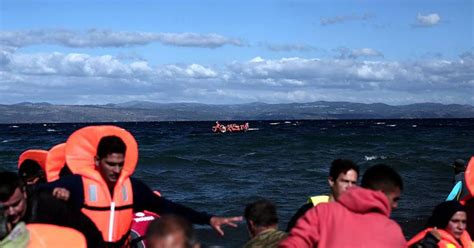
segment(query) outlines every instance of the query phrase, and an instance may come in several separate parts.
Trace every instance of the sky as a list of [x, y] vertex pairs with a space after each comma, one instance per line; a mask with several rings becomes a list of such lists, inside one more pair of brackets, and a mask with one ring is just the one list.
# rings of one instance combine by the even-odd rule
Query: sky
[[234, 104], [255, 102], [280, 103], [323, 101], [342, 101], [401, 105], [424, 102], [474, 105], [474, 1], [436, 0], [356, 0], [236, 1], [210, 0], [196, 1], [76, 1], [64, 0], [48, 1], [0, 0], [0, 104], [12, 104], [22, 102], [47, 102], [55, 104], [101, 104], [134, 101], [149, 101], [165, 103], [181, 102], [215, 104]]

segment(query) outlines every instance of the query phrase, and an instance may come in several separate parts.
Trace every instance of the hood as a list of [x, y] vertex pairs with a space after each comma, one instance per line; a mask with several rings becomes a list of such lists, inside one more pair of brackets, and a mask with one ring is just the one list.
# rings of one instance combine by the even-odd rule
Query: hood
[[56, 180], [59, 179], [59, 175], [61, 170], [65, 165], [66, 161], [65, 160], [65, 149], [66, 143], [62, 143], [57, 145], [50, 149], [47, 155], [46, 159], [45, 170], [48, 183]]
[[39, 164], [42, 169], [44, 169], [46, 161], [46, 156], [47, 158], [48, 151], [44, 150], [32, 149], [31, 150], [27, 150], [22, 153], [19, 158], [18, 164], [18, 168], [20, 168], [20, 166], [25, 160], [29, 159], [35, 161]]
[[358, 187], [353, 187], [341, 195], [337, 201], [351, 211], [351, 212], [363, 214], [366, 213], [377, 212], [387, 216], [389, 216], [391, 211], [388, 200], [386, 196], [383, 192], [379, 191], [375, 191]]

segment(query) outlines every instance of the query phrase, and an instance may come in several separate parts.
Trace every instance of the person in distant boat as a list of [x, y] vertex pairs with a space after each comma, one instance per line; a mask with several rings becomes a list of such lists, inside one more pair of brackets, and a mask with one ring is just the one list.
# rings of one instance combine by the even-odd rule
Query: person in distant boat
[[407, 243], [400, 227], [395, 221], [390, 219], [392, 209], [397, 208], [403, 186], [402, 178], [394, 169], [386, 165], [380, 164], [370, 167], [364, 174], [360, 187], [352, 187], [338, 197], [336, 201], [318, 205], [305, 213], [291, 230], [288, 238], [282, 241], [279, 247], [284, 248], [304, 248], [317, 247], [321, 248], [332, 247], [378, 247], [405, 248]]
[[150, 188], [141, 181], [131, 176], [135, 169], [138, 159], [138, 146], [135, 139], [127, 130], [114, 126], [90, 126], [78, 130], [70, 136], [66, 143], [66, 163], [74, 174], [43, 186], [51, 191], [60, 186], [70, 191], [69, 203], [83, 211], [95, 224], [102, 233], [102, 237], [106, 244], [120, 247], [128, 245], [132, 221], [134, 212], [150, 211], [160, 215], [167, 214], [174, 214], [182, 216], [191, 222], [197, 224], [208, 224], [220, 235], [224, 234], [221, 228], [222, 225], [237, 226], [235, 222], [241, 221], [243, 217], [219, 217], [199, 212], [156, 195]]
[[284, 232], [278, 230], [278, 219], [276, 207], [273, 203], [267, 200], [261, 200], [251, 203], [246, 206], [244, 215], [247, 223], [247, 229], [251, 238], [242, 248], [262, 248], [264, 247], [269, 248], [278, 247], [278, 243], [288, 235]]
[[316, 206], [320, 203], [331, 202], [337, 200], [339, 197], [341, 195], [351, 187], [357, 184], [358, 177], [359, 173], [359, 168], [353, 161], [346, 159], [335, 159], [331, 164], [329, 173], [328, 182], [331, 192], [329, 195], [321, 195], [313, 196], [308, 199], [307, 203], [302, 206], [295, 214], [288, 223], [287, 229], [288, 233], [293, 227], [301, 216], [302, 216], [310, 209]]
[[162, 217], [151, 222], [146, 232], [146, 240], [147, 248], [197, 248], [201, 247], [198, 241], [194, 230], [191, 224], [183, 218], [175, 215], [166, 215]]
[[472, 247], [472, 241], [466, 230], [466, 225], [467, 217], [465, 207], [456, 201], [447, 201], [436, 206], [427, 224], [427, 228], [413, 237], [408, 243], [409, 248], [438, 248], [456, 247], [459, 248], [468, 248]]

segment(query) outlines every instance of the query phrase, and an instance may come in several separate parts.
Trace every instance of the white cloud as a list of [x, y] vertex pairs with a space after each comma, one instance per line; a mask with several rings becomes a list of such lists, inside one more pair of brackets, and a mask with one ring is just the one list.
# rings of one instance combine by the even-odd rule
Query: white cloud
[[262, 43], [261, 46], [269, 50], [276, 52], [290, 52], [294, 51], [303, 52], [313, 51], [317, 50], [317, 48], [313, 46], [306, 44], [301, 44], [297, 43], [293, 44], [278, 44], [266, 43]]
[[417, 22], [415, 26], [424, 27], [429, 27], [437, 25], [441, 20], [441, 19], [440, 15], [436, 13], [432, 13], [427, 15], [423, 15], [419, 13], [417, 16]]
[[347, 15], [337, 16], [325, 18], [321, 18], [320, 21], [320, 25], [324, 26], [342, 23], [352, 21], [365, 21], [375, 17], [375, 15], [370, 13], [366, 13], [362, 15]]
[[[474, 99], [470, 94], [474, 89], [474, 57], [471, 52], [464, 53], [457, 59], [450, 60], [437, 58], [410, 62], [369, 60], [304, 58], [296, 57], [273, 59], [258, 57], [244, 61], [236, 61], [226, 65], [180, 64], [169, 64], [153, 65], [146, 61], [140, 60], [129, 61], [108, 55], [96, 56], [78, 53], [43, 53], [29, 54], [5, 49], [0, 51], [4, 63], [0, 64], [0, 95], [1, 103], [27, 101], [44, 101], [70, 103], [96, 103], [121, 102], [135, 99], [165, 102], [174, 102], [178, 101], [212, 103], [234, 103], [254, 101], [273, 102], [299, 102], [321, 100], [335, 101], [346, 100], [361, 102], [371, 102], [375, 101], [396, 104], [425, 101], [445, 102], [454, 99], [460, 103], [474, 104]], [[360, 49], [359, 54], [374, 55], [374, 51]]]
[[41, 44], [52, 44], [70, 47], [121, 47], [145, 45], [150, 43], [157, 42], [165, 45], [191, 47], [214, 48], [220, 47], [225, 45], [242, 46], [242, 41], [234, 38], [230, 38], [217, 34], [212, 33], [208, 34], [188, 33], [162, 33], [140, 32], [119, 32], [107, 30], [92, 29], [84, 32], [78, 32], [70, 30], [56, 30], [51, 29], [47, 30], [6, 31], [0, 31], [0, 44], [16, 47], [22, 47]]
[[384, 57], [383, 53], [380, 52], [374, 49], [370, 48], [350, 49], [342, 47], [335, 50], [340, 53], [339, 54], [338, 58], [343, 59], [357, 59], [363, 57], [367, 58], [368, 57]]

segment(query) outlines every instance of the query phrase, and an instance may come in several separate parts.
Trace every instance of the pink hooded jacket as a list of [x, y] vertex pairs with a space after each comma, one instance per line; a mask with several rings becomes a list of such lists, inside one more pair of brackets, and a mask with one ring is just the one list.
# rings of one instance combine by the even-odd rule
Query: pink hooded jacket
[[384, 193], [378, 191], [374, 191], [357, 187], [353, 187], [346, 192], [335, 202], [320, 204], [310, 210], [300, 219], [292, 230], [288, 238], [281, 242], [279, 247], [335, 247], [339, 248], [348, 247], [380, 248], [381, 247], [407, 247], [405, 238], [398, 224], [389, 218], [391, 209], [387, 198]]

